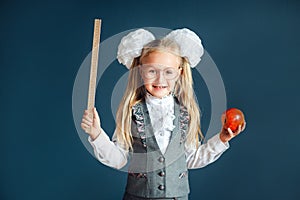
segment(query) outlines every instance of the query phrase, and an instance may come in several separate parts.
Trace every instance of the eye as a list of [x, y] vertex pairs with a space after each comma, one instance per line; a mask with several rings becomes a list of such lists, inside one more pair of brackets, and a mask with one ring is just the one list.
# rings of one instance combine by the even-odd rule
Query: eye
[[152, 67], [148, 66], [150, 67], [145, 67], [144, 70], [143, 70], [146, 77], [151, 78], [156, 76], [156, 69]]
[[164, 72], [168, 75], [173, 75], [175, 73], [174, 70], [170, 69], [169, 69]]
[[147, 72], [147, 73], [154, 74], [156, 71], [153, 69], [149, 69]]

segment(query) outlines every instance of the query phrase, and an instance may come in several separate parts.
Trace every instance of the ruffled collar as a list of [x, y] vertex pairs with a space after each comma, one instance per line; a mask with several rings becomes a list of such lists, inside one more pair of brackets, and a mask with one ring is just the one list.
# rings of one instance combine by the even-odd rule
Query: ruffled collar
[[148, 92], [147, 91], [146, 98], [146, 102], [149, 103], [156, 105], [167, 104], [174, 103], [174, 98], [172, 94], [167, 95], [161, 98], [156, 97], [151, 94]]
[[148, 108], [152, 126], [156, 135], [158, 134], [162, 136], [163, 136], [164, 132], [167, 131], [172, 131], [175, 127], [173, 123], [174, 118], [175, 120], [174, 109], [174, 98], [172, 94], [166, 96], [162, 98], [158, 98], [153, 96], [149, 93], [147, 93], [145, 100], [146, 100], [147, 108]]

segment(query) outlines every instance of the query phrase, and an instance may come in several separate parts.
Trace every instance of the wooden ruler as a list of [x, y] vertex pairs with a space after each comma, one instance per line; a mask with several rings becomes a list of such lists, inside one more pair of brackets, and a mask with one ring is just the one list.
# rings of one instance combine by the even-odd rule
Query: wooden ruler
[[94, 23], [93, 43], [92, 50], [91, 64], [90, 73], [89, 87], [88, 96], [88, 103], [87, 108], [89, 112], [89, 118], [90, 116], [93, 120], [93, 114], [92, 110], [94, 106], [95, 108], [95, 103], [96, 83], [97, 73], [98, 63], [98, 59], [100, 44], [101, 23], [101, 19], [96, 19], [95, 18]]

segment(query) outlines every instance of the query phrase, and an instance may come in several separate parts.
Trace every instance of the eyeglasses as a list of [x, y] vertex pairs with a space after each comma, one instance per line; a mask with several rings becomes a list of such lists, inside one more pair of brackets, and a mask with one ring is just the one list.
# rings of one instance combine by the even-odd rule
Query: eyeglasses
[[169, 67], [162, 69], [158, 69], [162, 67], [162, 65], [158, 65], [142, 64], [144, 65], [140, 65], [141, 70], [142, 74], [143, 77], [149, 79], [153, 79], [157, 78], [157, 75], [162, 71], [165, 78], [166, 79], [171, 80], [177, 78], [177, 77], [179, 74], [179, 70], [180, 68], [176, 69], [178, 68]]

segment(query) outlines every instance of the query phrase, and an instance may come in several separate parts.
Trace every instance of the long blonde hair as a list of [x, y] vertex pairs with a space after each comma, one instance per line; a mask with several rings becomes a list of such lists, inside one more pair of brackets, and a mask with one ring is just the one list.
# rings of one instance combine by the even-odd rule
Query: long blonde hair
[[[120, 144], [126, 149], [132, 149], [131, 121], [132, 123], [132, 107], [139, 102], [143, 100], [146, 94], [146, 90], [145, 88], [137, 66], [139, 65], [141, 60], [148, 55], [153, 52], [170, 52], [175, 55], [179, 55], [179, 49], [178, 45], [174, 42], [165, 38], [160, 40], [155, 40], [149, 43], [144, 47], [142, 51], [141, 56], [134, 59], [129, 72], [128, 82], [123, 98], [122, 98], [117, 112], [116, 125], [116, 129], [117, 139]], [[186, 107], [187, 111], [189, 114], [189, 126], [186, 143], [198, 147], [199, 143], [199, 135], [201, 140], [203, 139], [203, 135], [200, 128], [200, 111], [195, 99], [191, 69], [187, 59], [182, 57], [181, 60], [181, 74], [178, 79], [176, 85], [174, 89], [174, 94], [182, 105]]]

